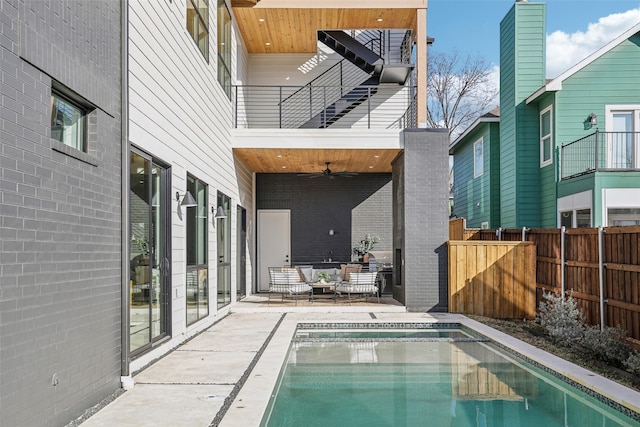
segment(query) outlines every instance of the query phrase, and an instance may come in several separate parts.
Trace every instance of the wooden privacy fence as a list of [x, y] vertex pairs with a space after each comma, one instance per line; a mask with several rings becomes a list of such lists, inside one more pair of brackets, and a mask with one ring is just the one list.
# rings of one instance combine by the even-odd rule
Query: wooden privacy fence
[[543, 291], [562, 293], [571, 293], [584, 313], [589, 324], [624, 328], [636, 347], [640, 344], [640, 270], [640, 227], [623, 227], [556, 229], [505, 229], [491, 230], [465, 229], [463, 233], [459, 231], [459, 224], [450, 224], [450, 230], [468, 241], [520, 241], [524, 240], [535, 243], [536, 253], [535, 279], [536, 283], [536, 308], [542, 299]]
[[495, 318], [514, 319], [534, 319], [536, 311], [535, 246], [532, 242], [493, 242], [471, 241], [448, 241], [449, 265], [449, 312], [481, 315]]

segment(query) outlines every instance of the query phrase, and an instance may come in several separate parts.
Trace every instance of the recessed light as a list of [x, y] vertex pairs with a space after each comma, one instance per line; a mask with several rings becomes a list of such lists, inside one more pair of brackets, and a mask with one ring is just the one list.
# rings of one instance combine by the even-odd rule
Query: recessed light
[[383, 18], [379, 17], [381, 18], [377, 18], [377, 22], [382, 22], [383, 20]]
[[266, 42], [265, 44], [266, 46], [270, 46], [272, 44], [270, 42]]
[[258, 21], [261, 22], [265, 22], [265, 19], [263, 18], [259, 18]]
[[374, 158], [379, 158], [379, 155], [374, 155]]
[[290, 81], [290, 77], [288, 76], [284, 79], [288, 81], [289, 79]]
[[369, 169], [373, 169], [375, 167], [371, 165], [370, 164]]
[[278, 154], [280, 155], [277, 155], [277, 158], [282, 158], [282, 155]]
[[282, 169], [286, 169], [288, 167], [286, 166], [282, 166]]

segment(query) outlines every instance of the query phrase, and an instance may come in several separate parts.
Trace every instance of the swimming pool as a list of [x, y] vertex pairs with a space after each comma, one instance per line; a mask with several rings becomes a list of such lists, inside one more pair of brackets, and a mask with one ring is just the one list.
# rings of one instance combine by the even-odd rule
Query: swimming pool
[[262, 422], [262, 426], [283, 426], [288, 425], [409, 426], [425, 424], [436, 426], [640, 426], [640, 415], [625, 408], [614, 409], [604, 403], [607, 399], [592, 392], [574, 387], [547, 371], [500, 347], [483, 336], [457, 324], [381, 324], [359, 325], [300, 323], [298, 327]]

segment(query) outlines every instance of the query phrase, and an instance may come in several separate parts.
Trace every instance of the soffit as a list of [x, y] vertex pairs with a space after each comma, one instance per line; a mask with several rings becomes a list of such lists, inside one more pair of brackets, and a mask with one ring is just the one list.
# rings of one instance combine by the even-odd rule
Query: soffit
[[413, 29], [415, 34], [417, 13], [415, 8], [276, 8], [260, 7], [261, 3], [254, 7], [233, 7], [234, 14], [243, 39], [249, 53], [315, 53], [317, 49], [317, 30], [328, 29]]
[[234, 148], [234, 153], [255, 173], [301, 173], [320, 172], [326, 168], [325, 162], [331, 162], [330, 169], [335, 172], [344, 171], [364, 173], [390, 173], [392, 169], [391, 163], [402, 149], [298, 149], [266, 148], [262, 149], [250, 148]]

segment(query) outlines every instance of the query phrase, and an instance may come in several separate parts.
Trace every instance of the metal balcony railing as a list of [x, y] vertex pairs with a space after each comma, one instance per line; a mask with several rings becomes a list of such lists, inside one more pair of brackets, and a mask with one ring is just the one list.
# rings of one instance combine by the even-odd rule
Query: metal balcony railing
[[597, 171], [640, 171], [640, 132], [606, 132], [596, 131], [594, 133], [572, 142], [561, 146], [560, 157], [560, 179], [566, 179]]
[[234, 114], [236, 128], [283, 128], [287, 129], [310, 128], [376, 128], [401, 129], [415, 126], [414, 88], [408, 86], [386, 85], [336, 86], [307, 86], [234, 86], [235, 95]]

